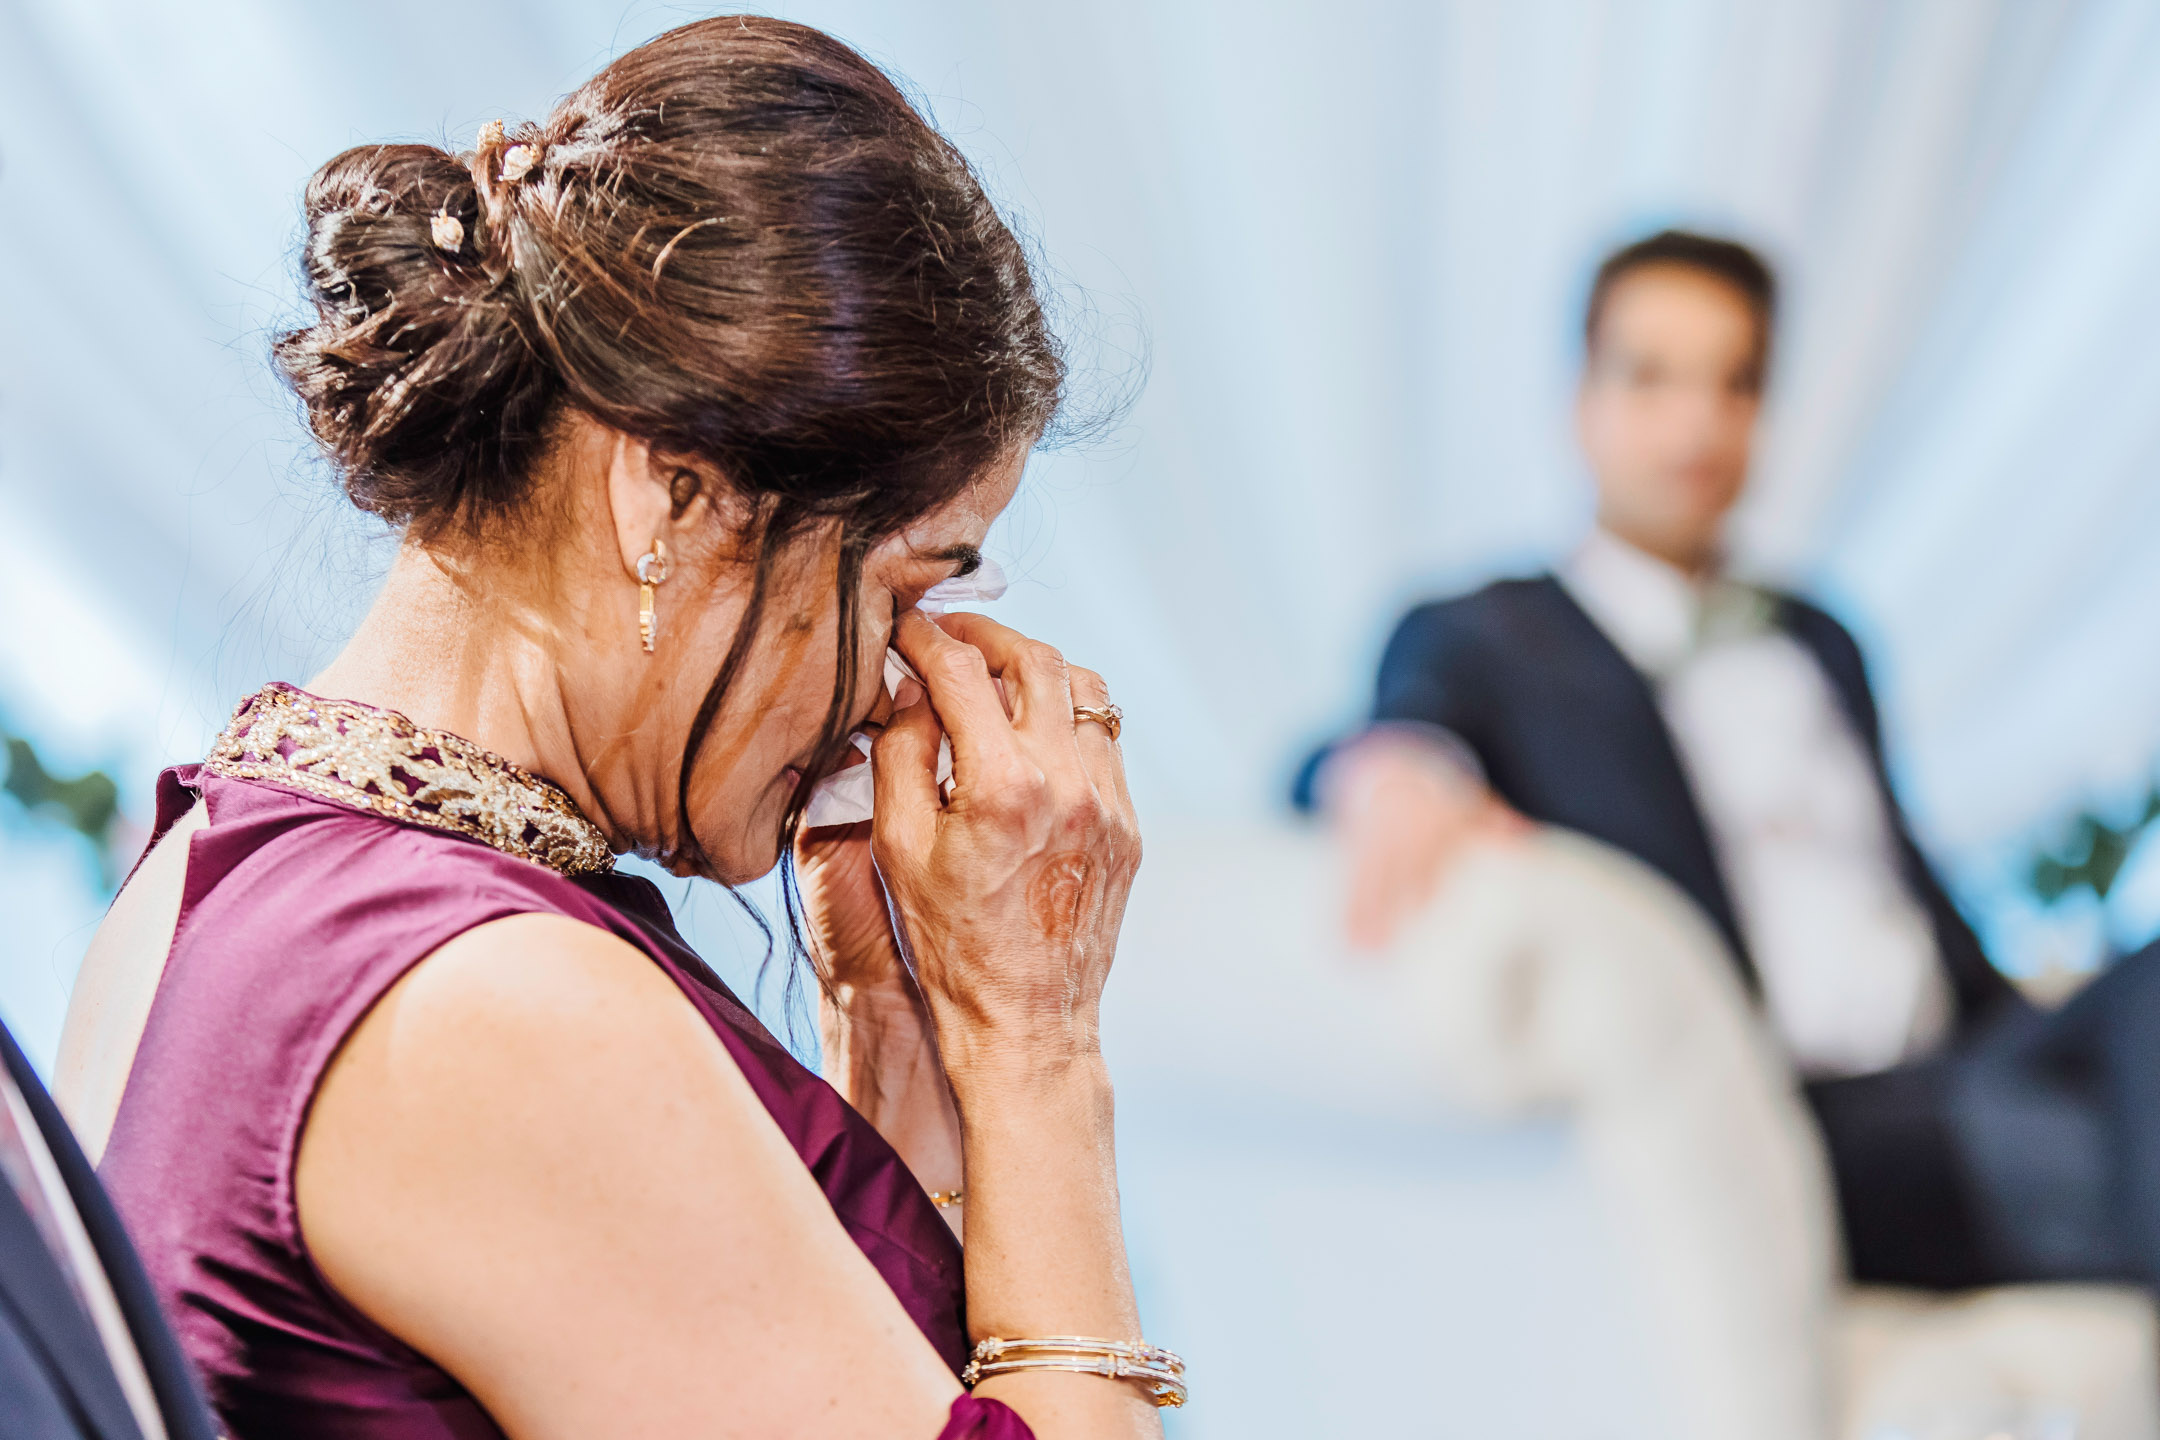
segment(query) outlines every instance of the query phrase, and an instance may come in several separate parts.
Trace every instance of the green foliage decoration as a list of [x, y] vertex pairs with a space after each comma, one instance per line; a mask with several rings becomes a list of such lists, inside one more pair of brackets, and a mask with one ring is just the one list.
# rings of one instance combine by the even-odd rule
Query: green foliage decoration
[[2033, 858], [2028, 879], [2035, 896], [2051, 905], [2076, 888], [2089, 888], [2098, 899], [2105, 902], [2124, 864], [2146, 830], [2160, 819], [2160, 784], [2153, 785], [2140, 810], [2127, 824], [2116, 825], [2087, 811], [2071, 822], [2064, 842], [2055, 849], [2043, 851]]
[[119, 815], [118, 786], [104, 771], [93, 769], [67, 779], [51, 773], [27, 738], [0, 733], [7, 753], [7, 774], [1, 788], [28, 812], [57, 820], [88, 839], [103, 852]]

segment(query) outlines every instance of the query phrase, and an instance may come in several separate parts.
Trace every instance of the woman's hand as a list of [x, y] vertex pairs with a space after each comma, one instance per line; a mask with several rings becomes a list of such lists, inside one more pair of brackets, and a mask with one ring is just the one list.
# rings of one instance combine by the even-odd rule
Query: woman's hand
[[[871, 852], [871, 821], [798, 834], [797, 867], [810, 933], [827, 981], [820, 991], [820, 1028], [825, 1077], [879, 1130], [929, 1192], [961, 1191], [964, 1177], [958, 1118], [921, 997], [901, 960]], [[947, 1208], [943, 1216], [958, 1231], [961, 1211]]]
[[[1099, 1055], [1098, 1006], [1140, 852], [1139, 834], [1116, 744], [1100, 723], [1075, 724], [1074, 707], [1109, 703], [1100, 675], [1070, 667], [1055, 649], [978, 615], [952, 614], [935, 623], [913, 610], [900, 618], [894, 641], [927, 684], [928, 696], [897, 709], [874, 748], [876, 798], [872, 847], [956, 1085], [971, 1068], [987, 1064], [1032, 1070]], [[950, 799], [942, 799], [934, 776], [939, 740], [952, 740], [954, 768]]]
[[[952, 614], [935, 623], [912, 611], [901, 617], [894, 641], [924, 679], [929, 695], [897, 710], [874, 748], [876, 803], [872, 847], [926, 1004], [958, 1108], [966, 1198], [968, 1320], [972, 1338], [1085, 1334], [1135, 1340], [1143, 1336], [1125, 1258], [1118, 1212], [1112, 1095], [1098, 1044], [1098, 1006], [1141, 847], [1117, 747], [1101, 724], [1075, 724], [1074, 706], [1108, 703], [1100, 676], [1068, 667], [1057, 651], [977, 615]], [[1012, 1404], [1042, 1437], [1161, 1437], [1159, 1415], [1135, 1387], [1090, 1375], [1047, 1372], [991, 1377], [976, 1393]], [[941, 797], [934, 770], [941, 736], [951, 737], [954, 767], [950, 797]]]
[[[897, 995], [914, 991], [894, 938], [884, 889], [872, 854], [870, 820], [797, 832], [795, 843], [796, 873], [813, 951], [830, 986], [839, 991], [872, 990]], [[881, 731], [895, 709], [919, 701], [924, 688], [912, 678], [902, 678], [890, 699], [882, 696], [862, 726], [873, 737]], [[869, 763], [869, 756], [850, 748], [844, 768]]]
[[909, 984], [891, 929], [885, 898], [872, 855], [871, 822], [801, 831], [795, 841], [796, 871], [804, 906], [809, 941], [825, 977], [835, 989], [905, 990]]

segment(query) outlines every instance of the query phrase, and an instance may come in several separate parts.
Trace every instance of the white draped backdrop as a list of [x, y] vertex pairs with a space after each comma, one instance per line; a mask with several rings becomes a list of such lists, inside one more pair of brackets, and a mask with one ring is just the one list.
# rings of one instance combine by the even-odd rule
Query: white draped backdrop
[[[2016, 903], [2011, 863], [2046, 825], [2082, 804], [2142, 793], [2160, 746], [2160, 7], [2143, 0], [1342, 0], [1323, 6], [1207, 0], [829, 0], [780, 11], [835, 30], [905, 77], [981, 166], [1061, 276], [1085, 379], [1113, 393], [1150, 357], [1147, 388], [1107, 442], [1042, 457], [998, 544], [1018, 582], [1003, 611], [1112, 677], [1145, 820], [1160, 834], [1269, 814], [1300, 748], [1357, 714], [1384, 631], [1411, 599], [1556, 554], [1586, 523], [1586, 489], [1566, 428], [1577, 306], [1598, 251], [1667, 221], [1756, 239], [1786, 274], [1789, 321], [1741, 553], [1754, 571], [1811, 589], [1852, 623], [1872, 653], [1904, 794], [2013, 964], [2094, 943], [2101, 916], [2038, 917]], [[407, 0], [301, 5], [275, 0], [0, 0], [0, 725], [35, 737], [55, 766], [113, 768], [139, 821], [157, 765], [198, 754], [234, 699], [271, 675], [304, 680], [366, 603], [386, 546], [343, 510], [266, 364], [267, 338], [291, 311], [299, 191], [320, 160], [363, 139], [469, 137], [486, 118], [534, 116], [607, 57], [699, 10], [618, 0]], [[19, 817], [0, 832], [0, 1011], [45, 1059], [99, 895], [82, 856]], [[2160, 927], [2160, 854], [2144, 856], [2112, 921], [2119, 942]]]
[[[1001, 541], [1020, 583], [1007, 611], [1113, 677], [1145, 812], [1156, 825], [1269, 811], [1299, 747], [1356, 714], [1386, 625], [1415, 596], [1551, 556], [1584, 524], [1585, 488], [1565, 424], [1577, 303], [1600, 247], [1669, 220], [1757, 239], [1788, 277], [1788, 332], [1742, 551], [1751, 567], [1827, 598], [1871, 647], [1906, 796], [2016, 965], [2037, 953], [2006, 868], [2042, 827], [2083, 802], [2140, 789], [2160, 743], [2160, 170], [2160, 10], [2141, 0], [1676, 0], [1297, 6], [1190, 0], [1019, 6], [976, 0], [836, 0], [784, 8], [847, 37], [907, 78], [978, 161], [1060, 274], [1084, 373], [1112, 393], [1152, 367], [1130, 420], [1104, 444], [1042, 457]], [[346, 144], [385, 136], [466, 139], [486, 117], [534, 115], [611, 53], [697, 11], [675, 5], [469, 0], [302, 6], [262, 1], [0, 0], [0, 717], [66, 763], [115, 767], [140, 818], [155, 765], [197, 753], [233, 698], [268, 675], [306, 676], [365, 602], [385, 546], [343, 512], [265, 362], [268, 336], [291, 311], [298, 193], [311, 167]], [[18, 825], [7, 840], [16, 949], [0, 970], [0, 1004], [44, 1051], [91, 903], [79, 866]], [[2160, 924], [2152, 884], [2131, 887], [2117, 939]]]

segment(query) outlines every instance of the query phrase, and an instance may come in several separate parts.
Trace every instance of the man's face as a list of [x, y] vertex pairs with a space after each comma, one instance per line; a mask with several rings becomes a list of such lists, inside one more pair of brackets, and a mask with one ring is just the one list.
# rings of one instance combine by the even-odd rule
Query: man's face
[[1578, 435], [1597, 483], [1600, 523], [1624, 540], [1681, 567], [1697, 571], [1715, 562], [1722, 520], [1741, 492], [1748, 470], [1753, 429], [1760, 406], [1762, 343], [1756, 318], [1742, 292], [1716, 277], [1676, 265], [1652, 265], [1626, 275], [1610, 289], [1577, 399]]

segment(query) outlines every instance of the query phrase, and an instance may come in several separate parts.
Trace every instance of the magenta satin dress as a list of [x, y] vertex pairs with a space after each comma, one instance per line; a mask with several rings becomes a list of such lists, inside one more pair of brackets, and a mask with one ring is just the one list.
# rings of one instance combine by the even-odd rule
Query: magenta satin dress
[[[211, 823], [193, 836], [178, 929], [100, 1169], [190, 1357], [234, 1440], [321, 1436], [325, 1440], [499, 1440], [503, 1432], [455, 1378], [345, 1303], [313, 1266], [298, 1225], [292, 1181], [306, 1109], [330, 1059], [355, 1025], [402, 973], [457, 934], [498, 918], [531, 911], [562, 915], [608, 930], [645, 952], [711, 1026], [829, 1199], [837, 1216], [937, 1351], [957, 1372], [967, 1357], [960, 1248], [921, 1186], [873, 1127], [784, 1049], [683, 943], [655, 886], [611, 871], [572, 876], [441, 829], [332, 799], [336, 786], [213, 773], [210, 764], [170, 769], [159, 780], [157, 834], [201, 800]], [[1023, 1440], [1031, 1434], [1015, 1412], [996, 1402], [961, 1397], [941, 1440]], [[268, 696], [309, 715], [313, 697], [276, 686], [243, 706], [236, 725]], [[424, 784], [395, 769], [389, 782], [419, 792]]]

